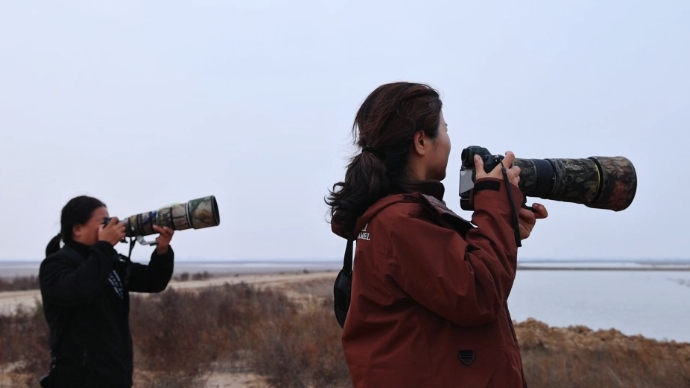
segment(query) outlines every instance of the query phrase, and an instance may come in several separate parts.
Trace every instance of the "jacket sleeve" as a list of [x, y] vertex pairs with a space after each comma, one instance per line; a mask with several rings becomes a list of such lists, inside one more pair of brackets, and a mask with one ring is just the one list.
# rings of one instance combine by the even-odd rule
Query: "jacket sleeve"
[[43, 297], [59, 305], [71, 307], [88, 304], [103, 290], [102, 286], [107, 280], [114, 267], [116, 253], [112, 245], [104, 241], [100, 241], [90, 247], [88, 259], [80, 262], [61, 252], [50, 256], [42, 262], [39, 272], [39, 278], [41, 290]]
[[[479, 325], [495, 321], [507, 301], [515, 276], [517, 264], [517, 247], [511, 221], [511, 209], [504, 183], [496, 179], [500, 186], [495, 186], [498, 190], [482, 190], [474, 198], [474, 211], [472, 221], [477, 227], [468, 231], [464, 239], [460, 234], [453, 230], [413, 216], [400, 216], [391, 223], [389, 236], [393, 252], [389, 263], [390, 273], [396, 283], [416, 301], [437, 314], [459, 325]], [[516, 209], [520, 208], [523, 196], [518, 189], [511, 187]]]
[[164, 291], [173, 275], [174, 265], [174, 253], [172, 247], [169, 247], [168, 251], [165, 255], [160, 255], [154, 250], [148, 265], [136, 263], [131, 263], [131, 272], [129, 284], [129, 291], [137, 292], [154, 293]]

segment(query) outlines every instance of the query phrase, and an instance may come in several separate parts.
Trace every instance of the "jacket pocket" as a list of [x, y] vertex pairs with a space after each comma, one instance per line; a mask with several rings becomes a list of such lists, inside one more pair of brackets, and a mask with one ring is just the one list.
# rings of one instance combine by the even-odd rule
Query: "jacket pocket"
[[[461, 387], [484, 388], [509, 388], [514, 387], [511, 385], [501, 385], [501, 382], [506, 381], [505, 377], [509, 375], [515, 374], [509, 360], [507, 348], [484, 348], [482, 349], [460, 349], [456, 352], [453, 370], [453, 376], [446, 386]], [[508, 381], [513, 380], [510, 377]]]

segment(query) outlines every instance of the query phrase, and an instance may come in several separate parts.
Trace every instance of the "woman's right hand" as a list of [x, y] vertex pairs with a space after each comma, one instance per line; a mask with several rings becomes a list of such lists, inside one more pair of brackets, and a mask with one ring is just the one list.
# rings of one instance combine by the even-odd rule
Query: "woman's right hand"
[[125, 223], [120, 223], [117, 217], [112, 217], [107, 225], [101, 225], [99, 230], [98, 237], [99, 241], [105, 241], [109, 243], [114, 246], [119, 242], [125, 237]]
[[[509, 181], [516, 186], [518, 186], [520, 181], [520, 168], [517, 166], [511, 166], [516, 157], [512, 151], [507, 151], [502, 161], [502, 165], [506, 168], [506, 171]], [[484, 169], [484, 164], [482, 159], [479, 155], [475, 155], [474, 160], [476, 172], [476, 180], [489, 177], [496, 178], [503, 180], [502, 167], [499, 163], [490, 173], [486, 173]]]

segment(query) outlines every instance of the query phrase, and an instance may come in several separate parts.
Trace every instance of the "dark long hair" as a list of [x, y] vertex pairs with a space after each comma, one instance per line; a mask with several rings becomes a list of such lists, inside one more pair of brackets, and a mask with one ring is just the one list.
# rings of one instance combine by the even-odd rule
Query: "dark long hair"
[[72, 231], [74, 226], [87, 223], [90, 219], [94, 211], [98, 208], [107, 206], [102, 202], [96, 198], [85, 196], [79, 196], [71, 199], [63, 208], [61, 215], [61, 230], [59, 234], [50, 240], [46, 248], [46, 257], [60, 249], [60, 240], [67, 242], [73, 241]]
[[341, 225], [347, 233], [354, 233], [355, 222], [373, 203], [395, 191], [406, 178], [406, 170], [409, 152], [412, 146], [414, 133], [420, 130], [433, 139], [437, 137], [442, 105], [438, 92], [426, 84], [399, 82], [381, 85], [367, 97], [357, 113], [352, 130], [354, 142], [362, 151], [352, 157], [346, 171], [344, 182], [339, 182], [334, 185], [325, 202], [331, 207], [331, 222]]

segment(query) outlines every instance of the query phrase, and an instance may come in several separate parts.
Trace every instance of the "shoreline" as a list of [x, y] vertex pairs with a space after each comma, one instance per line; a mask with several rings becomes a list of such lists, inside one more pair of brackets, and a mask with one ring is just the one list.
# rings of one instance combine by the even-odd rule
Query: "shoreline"
[[570, 267], [537, 266], [525, 266], [525, 267], [518, 265], [517, 271], [655, 271], [678, 272], [690, 271], [690, 266], [669, 267], [665, 268], [657, 266], [647, 267], [580, 267], [576, 266]]
[[[193, 274], [206, 272], [215, 277], [262, 274], [299, 273], [306, 271], [312, 272], [331, 271], [340, 271], [342, 263], [326, 261], [220, 261], [176, 261], [173, 276], [178, 276], [184, 273]], [[0, 279], [12, 279], [18, 277], [38, 276], [40, 261], [0, 261]], [[133, 260], [136, 262], [144, 264], [144, 262]]]
[[[524, 365], [535, 383], [548, 377], [541, 369], [547, 359], [551, 361], [550, 368], [557, 368], [567, 364], [571, 366], [558, 372], [558, 379], [565, 379], [571, 369], [590, 370], [592, 357], [610, 364], [616, 368], [612, 373], [623, 375], [633, 374], [639, 367], [659, 359], [673, 361], [667, 369], [676, 371], [684, 360], [690, 360], [690, 342], [655, 338], [638, 334], [625, 333], [617, 328], [598, 328], [581, 324], [553, 325], [540, 319], [528, 318], [515, 321], [515, 333], [519, 339]], [[314, 347], [292, 348], [291, 343], [310, 344], [317, 340], [324, 346], [339, 349], [337, 337], [341, 332], [333, 318], [332, 306], [323, 304], [332, 294], [332, 286], [337, 272], [331, 270], [322, 272], [294, 271], [287, 273], [265, 273], [246, 275], [217, 276], [201, 280], [173, 281], [167, 287], [176, 291], [172, 300], [163, 298], [175, 309], [190, 307], [192, 312], [203, 299], [192, 299], [195, 294], [211, 295], [210, 300], [223, 300], [224, 296], [248, 297], [246, 293], [236, 292], [237, 288], [222, 288], [201, 292], [205, 287], [217, 287], [226, 284], [245, 284], [260, 290], [278, 291], [296, 304], [309, 320], [332, 332], [335, 336], [308, 337], [306, 343], [302, 334], [293, 334], [292, 340], [277, 336], [277, 342], [267, 342], [275, 346], [286, 346], [297, 358], [302, 356], [301, 350], [307, 349], [311, 355]], [[238, 364], [227, 361], [223, 364], [203, 363], [207, 369], [204, 376], [199, 378], [200, 388], [268, 388], [275, 385], [267, 384], [271, 375], [266, 370], [237, 368]], [[296, 317], [289, 314], [280, 319], [269, 311], [269, 315], [261, 317], [260, 322], [271, 322], [274, 318], [281, 328]], [[139, 368], [135, 371], [137, 382], [149, 382], [152, 375], [149, 370]], [[29, 301], [35, 300], [39, 294], [37, 290], [0, 293], [0, 305], [4, 296], [26, 292]], [[9, 382], [1, 377], [8, 372], [13, 373], [12, 364], [0, 365], [0, 386]], [[151, 311], [143, 306], [160, 306], [161, 298], [154, 298], [151, 305], [139, 303], [136, 312]], [[213, 344], [220, 346], [223, 333], [216, 328], [205, 333], [210, 336], [222, 334]], [[144, 294], [134, 293], [141, 303], [150, 303]], [[199, 307], [205, 307], [203, 311], [213, 311], [212, 304], [200, 303]], [[147, 327], [149, 315], [144, 321], [137, 321], [141, 327]], [[154, 331], [163, 326], [164, 320], [156, 323]], [[187, 300], [184, 305], [176, 304], [175, 300]], [[269, 352], [262, 357], [272, 358], [275, 353]], [[664, 376], [669, 372], [662, 370], [657, 375]], [[217, 311], [226, 310], [221, 302]], [[140, 356], [144, 357], [148, 353], [140, 351]], [[341, 354], [337, 351], [324, 354]], [[262, 351], [258, 346], [252, 351]], [[621, 365], [620, 359], [625, 360], [625, 365]], [[266, 303], [274, 308], [276, 304]], [[594, 371], [593, 378], [599, 378]], [[263, 329], [275, 327], [268, 325]], [[263, 300], [254, 298], [254, 302]]]
[[[181, 260], [175, 262], [174, 277], [184, 273], [193, 274], [206, 272], [215, 277], [260, 274], [270, 274], [333, 271], [339, 271], [342, 266], [342, 261], [294, 260], [272, 260], [254, 261], [250, 260], [204, 261]], [[690, 261], [661, 261], [657, 262], [649, 261], [582, 261], [529, 261], [518, 263], [517, 271], [623, 271], [686, 272], [690, 271]], [[40, 261], [0, 260], [0, 279], [10, 279], [18, 277], [38, 276]]]
[[[214, 287], [226, 284], [233, 285], [243, 283], [263, 289], [270, 288], [285, 292], [289, 297], [301, 293], [312, 293], [321, 298], [332, 295], [332, 285], [337, 275], [337, 270], [331, 269], [317, 271], [303, 270], [283, 270], [265, 269], [261, 271], [254, 271], [246, 268], [244, 273], [223, 273], [217, 272], [212, 276], [204, 279], [176, 280], [171, 281], [167, 288], [177, 290], [196, 290], [207, 287]], [[0, 315], [13, 315], [20, 309], [31, 311], [41, 300], [40, 289], [22, 291], [8, 291], [0, 292]], [[531, 319], [543, 322], [555, 328], [565, 329], [572, 326], [584, 326], [596, 330], [607, 330], [611, 329], [620, 330], [627, 336], [643, 335], [645, 338], [662, 342], [690, 343], [690, 341], [682, 340], [686, 337], [671, 338], [655, 335], [646, 335], [630, 332], [624, 326], [610, 325], [583, 324], [575, 321], [557, 324], [543, 317], [534, 317], [530, 315], [515, 320], [516, 323], [522, 323]]]

